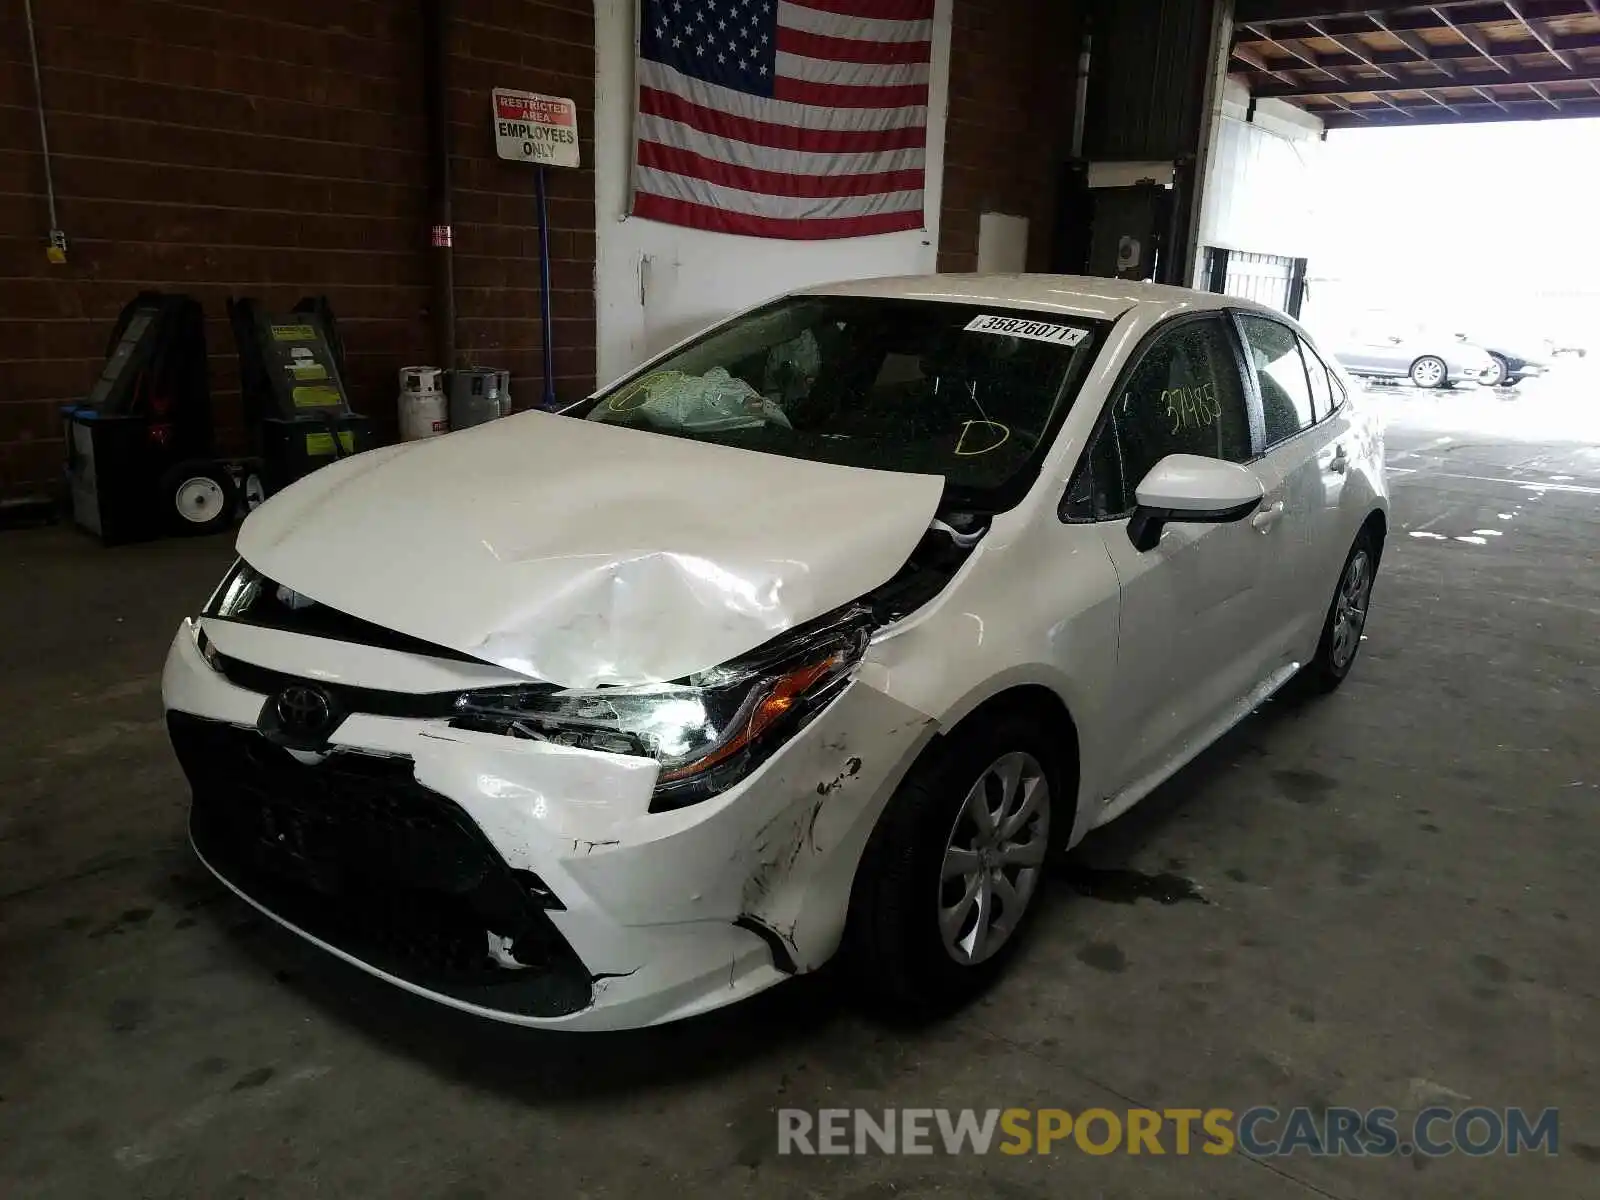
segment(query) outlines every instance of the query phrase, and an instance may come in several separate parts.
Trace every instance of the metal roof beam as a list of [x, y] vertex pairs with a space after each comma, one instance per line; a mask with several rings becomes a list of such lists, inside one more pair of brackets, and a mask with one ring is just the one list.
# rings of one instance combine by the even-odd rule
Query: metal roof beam
[[1425, 126], [1592, 118], [1600, 116], [1600, 98], [1578, 105], [1567, 103], [1559, 112], [1536, 100], [1525, 101], [1508, 112], [1486, 105], [1477, 105], [1453, 114], [1434, 106], [1403, 114], [1372, 106], [1366, 113], [1345, 113], [1330, 111], [1319, 114], [1328, 130], [1359, 128], [1400, 127], [1415, 128]]
[[[1542, 43], [1527, 36], [1512, 42], [1488, 43], [1469, 27], [1463, 26], [1455, 31], [1464, 39], [1473, 38], [1463, 44], [1427, 44], [1430, 58], [1436, 64], [1444, 60], [1467, 61], [1486, 59], [1503, 70], [1512, 68], [1504, 60], [1515, 56], [1547, 53]], [[1254, 32], [1235, 32], [1234, 45], [1257, 43], [1282, 44], [1319, 36], [1311, 26], [1302, 24], [1251, 27]], [[1600, 50], [1600, 30], [1586, 33], [1551, 35], [1551, 43], [1559, 52]], [[1417, 53], [1411, 49], [1367, 50], [1367, 56], [1384, 65], [1406, 65], [1416, 61]], [[1361, 65], [1361, 60], [1346, 52], [1337, 50], [1329, 52], [1314, 52], [1320, 66], [1337, 68]], [[1397, 36], [1405, 31], [1391, 19], [1386, 22], [1387, 31]]]
[[[1505, 0], [1464, 4], [1438, 0], [1412, 5], [1385, 3], [1381, 0], [1367, 0], [1333, 15], [1301, 15], [1292, 4], [1269, 0], [1249, 6], [1246, 0], [1238, 0], [1238, 6], [1244, 13], [1235, 12], [1235, 28], [1243, 25], [1305, 28], [1314, 21], [1333, 33], [1344, 35], [1359, 34], [1370, 30], [1369, 12], [1382, 11], [1389, 29], [1419, 32], [1439, 29], [1442, 23], [1455, 27], [1505, 23], [1517, 19], [1509, 15]], [[1517, 0], [1519, 6], [1530, 19], [1545, 22], [1558, 18], [1575, 17], [1589, 18], [1594, 14], [1589, 0]], [[1263, 12], [1250, 13], [1249, 8], [1267, 9]], [[1319, 7], [1327, 9], [1335, 6], [1324, 2]]]
[[1513, 68], [1497, 56], [1483, 36], [1474, 30], [1457, 24], [1445, 10], [1435, 7], [1431, 11], [1453, 31], [1472, 49], [1502, 71], [1510, 72]]
[[1374, 60], [1371, 49], [1365, 46], [1355, 37], [1328, 32], [1320, 23], [1313, 21], [1306, 22], [1319, 36], [1335, 42], [1365, 65], [1378, 71], [1383, 75], [1394, 80], [1399, 77], [1386, 66]]
[[[1258, 71], [1284, 82], [1292, 84], [1298, 82], [1284, 69], [1275, 69], [1257, 54], [1241, 47], [1235, 47], [1232, 52], [1233, 56]], [[1356, 108], [1338, 96], [1326, 96], [1325, 99], [1344, 112], [1362, 117]]]
[[1574, 60], [1562, 53], [1551, 40], [1552, 35], [1550, 29], [1541, 21], [1526, 14], [1522, 5], [1514, 0], [1503, 0], [1504, 5], [1530, 33], [1548, 53], [1569, 70], [1573, 69]]
[[1536, 84], [1528, 85], [1537, 97], [1558, 111], [1562, 109], [1561, 103], [1540, 86]]
[[[1450, 87], [1454, 84], [1434, 82], [1423, 83], [1414, 77], [1407, 79], [1352, 79], [1346, 82], [1323, 84], [1304, 83], [1292, 88], [1286, 85], [1262, 85], [1251, 90], [1260, 98], [1288, 98], [1336, 94], [1371, 93], [1376, 95], [1404, 91], [1420, 91], [1427, 87]], [[1510, 71], [1503, 76], [1480, 81], [1496, 86], [1583, 82], [1600, 79], [1600, 62], [1577, 64], [1572, 71], [1561, 68], [1529, 68]]]
[[1275, 37], [1263, 30], [1251, 30], [1258, 35], [1259, 39], [1273, 46], [1312, 69], [1337, 82], [1347, 82], [1347, 76], [1325, 65], [1321, 58], [1296, 39]]
[[1387, 107], [1372, 104], [1355, 106], [1353, 113], [1325, 110], [1318, 113], [1330, 127], [1347, 128], [1354, 124], [1350, 117], [1365, 117], [1375, 125], [1391, 126], [1403, 123], [1423, 125], [1449, 122], [1451, 118], [1480, 122], [1493, 121], [1539, 120], [1580, 116], [1600, 116], [1600, 97], [1567, 98], [1554, 103], [1525, 94], [1498, 104], [1477, 101], [1463, 102], [1446, 107], [1424, 101], [1414, 101]]
[[[1353, 15], [1364, 15], [1373, 8], [1373, 0], [1236, 0], [1234, 20], [1241, 23], [1300, 21], [1315, 21]], [[1441, 7], [1483, 8], [1483, 0], [1442, 0]], [[1387, 7], [1417, 7], [1391, 5]]]
[[1436, 58], [1430, 45], [1414, 32], [1403, 30], [1394, 30], [1387, 25], [1381, 13], [1374, 12], [1367, 14], [1377, 30], [1394, 37], [1415, 55], [1419, 61], [1429, 64], [1453, 79], [1459, 72], [1454, 63], [1446, 59]]
[[1273, 68], [1257, 53], [1236, 45], [1231, 52], [1233, 57], [1256, 71], [1274, 78], [1281, 82], [1294, 84], [1296, 80], [1287, 71]]
[[[1499, 105], [1477, 100], [1458, 102], [1450, 107], [1461, 112], [1481, 112], [1488, 114], [1497, 111], [1548, 113], [1554, 111], [1552, 106], [1543, 100], [1524, 94], [1513, 99], [1509, 98]], [[1443, 110], [1438, 104], [1420, 99], [1401, 102], [1392, 107], [1424, 118], [1436, 114]], [[1357, 105], [1355, 109], [1386, 116], [1393, 108], [1381, 108], [1376, 105]], [[1586, 96], [1581, 103], [1593, 106], [1595, 102]]]

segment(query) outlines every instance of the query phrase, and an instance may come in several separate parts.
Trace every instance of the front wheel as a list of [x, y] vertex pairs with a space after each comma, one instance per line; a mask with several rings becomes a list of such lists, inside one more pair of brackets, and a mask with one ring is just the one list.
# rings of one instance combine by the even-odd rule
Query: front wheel
[[1478, 382], [1484, 387], [1498, 387], [1506, 384], [1509, 376], [1509, 365], [1506, 359], [1499, 355], [1490, 354], [1491, 366], [1479, 376]]
[[1317, 650], [1305, 673], [1309, 680], [1322, 691], [1329, 692], [1338, 687], [1348, 675], [1359, 651], [1379, 557], [1378, 541], [1370, 530], [1363, 530], [1350, 551], [1340, 576], [1336, 591], [1328, 610]]
[[1411, 381], [1416, 387], [1426, 389], [1442, 388], [1448, 381], [1448, 368], [1443, 360], [1434, 356], [1423, 356], [1414, 362], [1409, 373]]
[[1014, 949], [1044, 885], [1050, 850], [1068, 835], [1073, 813], [1066, 763], [1046, 724], [1021, 707], [977, 717], [975, 724], [957, 730], [944, 745], [935, 747], [913, 768], [890, 801], [867, 847], [852, 891], [846, 949], [853, 973], [865, 992], [887, 1011], [903, 1015], [928, 1015], [951, 1010], [993, 982]]

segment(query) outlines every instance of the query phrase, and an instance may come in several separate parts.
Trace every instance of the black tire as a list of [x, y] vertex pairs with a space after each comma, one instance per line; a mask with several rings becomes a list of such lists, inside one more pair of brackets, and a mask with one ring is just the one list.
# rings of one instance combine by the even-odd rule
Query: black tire
[[[976, 715], [924, 755], [897, 789], [869, 840], [853, 886], [845, 942], [845, 960], [865, 1000], [880, 1013], [902, 1019], [919, 1019], [947, 1013], [982, 991], [1000, 975], [1039, 907], [1051, 867], [1068, 835], [1075, 815], [1076, 767], [1070, 751], [1063, 751], [1059, 731], [1034, 708], [1019, 704]], [[947, 949], [940, 927], [945, 852], [962, 819], [968, 794], [992, 765], [1004, 756], [1019, 752], [1033, 757], [1049, 790], [1041, 805], [1049, 814], [1045, 853], [1020, 916], [992, 956], [975, 963], [959, 963]]]
[[[1445, 388], [1449, 383], [1447, 366], [1443, 360], [1434, 355], [1424, 355], [1415, 360], [1409, 369], [1408, 376], [1413, 385], [1421, 389]], [[1432, 369], [1435, 365], [1437, 369], [1436, 379]], [[1431, 378], [1434, 382], [1423, 382]]]
[[190, 460], [176, 465], [164, 473], [159, 483], [159, 501], [165, 515], [165, 524], [170, 533], [181, 536], [201, 536], [220, 532], [232, 527], [238, 502], [238, 490], [230, 473], [221, 463], [211, 460]]
[[1522, 381], [1520, 377], [1514, 378], [1507, 377], [1499, 386], [1509, 388], [1514, 387]]
[[[1381, 544], [1371, 529], [1364, 529], [1348, 553], [1327, 611], [1316, 653], [1303, 670], [1302, 679], [1321, 692], [1331, 692], [1344, 682], [1359, 655], [1360, 637], [1370, 605], [1372, 591], [1381, 557]], [[1347, 654], [1342, 653], [1337, 641], [1338, 619], [1353, 565], [1361, 555], [1367, 556], [1367, 581], [1365, 587], [1365, 604], [1353, 644], [1349, 646]]]
[[1508, 361], [1501, 355], [1490, 352], [1489, 356], [1495, 365], [1497, 372], [1496, 376], [1486, 381], [1480, 378], [1479, 382], [1488, 387], [1510, 386], [1510, 366]]

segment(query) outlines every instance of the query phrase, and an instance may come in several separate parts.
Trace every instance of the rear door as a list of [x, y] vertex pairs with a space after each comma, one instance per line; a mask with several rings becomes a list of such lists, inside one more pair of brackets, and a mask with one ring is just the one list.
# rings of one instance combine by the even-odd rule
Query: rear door
[[1341, 443], [1341, 419], [1333, 417], [1329, 379], [1325, 368], [1292, 327], [1256, 312], [1234, 314], [1249, 367], [1246, 374], [1262, 416], [1264, 454], [1250, 465], [1261, 480], [1266, 498], [1254, 524], [1273, 557], [1273, 571], [1263, 590], [1271, 599], [1268, 619], [1277, 665], [1302, 662], [1313, 649], [1329, 594], [1324, 585], [1329, 529], [1339, 505], [1348, 457]]
[[1140, 553], [1127, 534], [1138, 482], [1163, 458], [1172, 453], [1198, 454], [1246, 464], [1256, 455], [1256, 438], [1234, 335], [1224, 314], [1208, 314], [1169, 323], [1148, 338], [1119, 382], [1062, 508], [1063, 520], [1094, 522], [1117, 574], [1120, 592], [1116, 681], [1111, 724], [1120, 733], [1111, 749], [1117, 761], [1106, 794], [1119, 792], [1161, 768], [1204, 735], [1269, 672], [1276, 649], [1264, 632], [1271, 606], [1263, 589], [1272, 574], [1269, 542], [1249, 519], [1227, 524], [1169, 523], [1155, 549]]
[[1332, 591], [1359, 526], [1366, 518], [1366, 506], [1360, 494], [1349, 494], [1351, 508], [1345, 509], [1349, 475], [1362, 451], [1340, 376], [1309, 342], [1302, 337], [1301, 348], [1310, 377], [1321, 437], [1317, 440], [1316, 467], [1321, 487], [1321, 506], [1314, 519], [1314, 550], [1320, 557], [1320, 570], [1314, 569], [1306, 574], [1307, 595], [1304, 601], [1315, 617], [1314, 626], [1303, 634], [1298, 657], [1305, 662], [1314, 651], [1327, 603], [1331, 603]]

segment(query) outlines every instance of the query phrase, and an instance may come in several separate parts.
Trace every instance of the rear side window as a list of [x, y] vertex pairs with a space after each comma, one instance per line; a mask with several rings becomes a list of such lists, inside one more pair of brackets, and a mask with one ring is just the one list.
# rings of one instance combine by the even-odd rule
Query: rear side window
[[1314, 349], [1302, 339], [1301, 350], [1311, 382], [1316, 406], [1316, 416], [1319, 421], [1328, 416], [1344, 402], [1344, 391], [1336, 373], [1326, 365]]
[[1330, 379], [1326, 368], [1302, 339], [1300, 346], [1302, 356], [1310, 382], [1313, 399], [1315, 420], [1320, 420], [1328, 416], [1334, 407], [1333, 403]]
[[1152, 342], [1111, 403], [1108, 414], [1065, 499], [1062, 515], [1072, 519], [1102, 519], [1126, 513], [1134, 507], [1137, 486], [1156, 463], [1169, 454], [1185, 453], [1243, 463], [1253, 458], [1247, 403], [1230, 334], [1220, 319], [1206, 318], [1183, 323]]
[[1257, 378], [1261, 395], [1267, 448], [1310, 428], [1316, 419], [1311, 387], [1298, 336], [1286, 326], [1262, 317], [1242, 316], [1240, 321], [1251, 364]]

